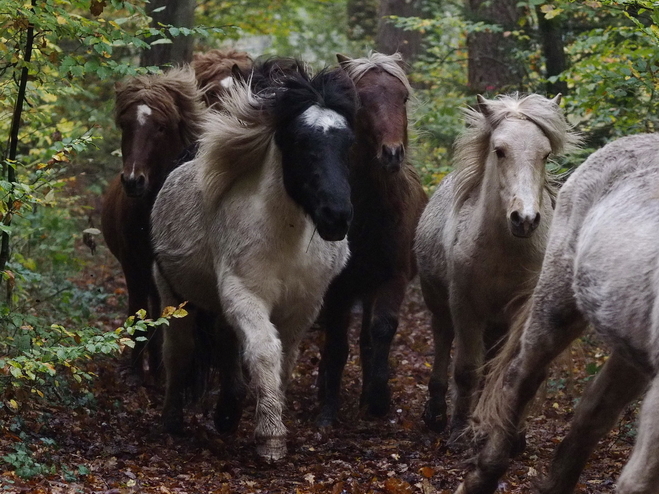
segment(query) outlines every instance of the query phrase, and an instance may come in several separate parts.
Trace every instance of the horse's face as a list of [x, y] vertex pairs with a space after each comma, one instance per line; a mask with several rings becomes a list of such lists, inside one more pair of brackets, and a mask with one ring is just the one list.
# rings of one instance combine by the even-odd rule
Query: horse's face
[[496, 168], [499, 181], [501, 199], [505, 209], [509, 228], [512, 234], [518, 237], [530, 237], [540, 223], [545, 174], [545, 165], [551, 150], [550, 142], [540, 128], [529, 120], [511, 118], [502, 121], [492, 133], [490, 155], [489, 159]]
[[409, 97], [408, 90], [400, 80], [381, 69], [371, 69], [356, 84], [360, 105], [357, 113], [356, 128], [359, 138], [367, 141], [370, 147], [376, 151], [376, 159], [385, 170], [392, 173], [400, 170], [405, 158], [408, 124], [406, 103]]
[[122, 132], [121, 146], [123, 159], [123, 169], [121, 175], [121, 180], [126, 194], [131, 197], [142, 197], [147, 195], [152, 191], [158, 191], [171, 169], [176, 157], [180, 154], [184, 147], [178, 124], [174, 119], [143, 103], [136, 103], [127, 108], [117, 119]]
[[320, 235], [324, 240], [335, 241], [343, 239], [347, 234], [352, 215], [348, 168], [349, 150], [354, 140], [354, 135], [345, 118], [333, 110], [313, 105], [276, 134], [276, 142], [282, 154], [282, 161], [284, 185], [290, 197], [301, 206], [312, 219]]

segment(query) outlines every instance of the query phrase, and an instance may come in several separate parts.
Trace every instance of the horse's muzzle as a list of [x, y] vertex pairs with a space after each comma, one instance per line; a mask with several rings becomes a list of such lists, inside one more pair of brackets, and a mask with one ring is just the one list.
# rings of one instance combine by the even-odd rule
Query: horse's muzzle
[[144, 175], [140, 175], [134, 178], [126, 178], [122, 172], [121, 177], [121, 181], [125, 192], [128, 197], [138, 198], [144, 196], [147, 189], [146, 184], [146, 178]]
[[381, 151], [379, 158], [380, 163], [387, 172], [394, 173], [400, 171], [405, 157], [405, 150], [403, 144], [395, 146], [383, 145]]
[[347, 209], [343, 208], [339, 209], [335, 209], [327, 207], [322, 207], [318, 214], [315, 223], [318, 233], [323, 240], [330, 241], [339, 241], [344, 239], [348, 232], [353, 213], [351, 208]]
[[510, 215], [509, 220], [509, 224], [511, 232], [515, 237], [526, 238], [530, 237], [539, 225], [541, 216], [539, 212], [534, 215], [522, 215], [517, 211], [513, 211]]

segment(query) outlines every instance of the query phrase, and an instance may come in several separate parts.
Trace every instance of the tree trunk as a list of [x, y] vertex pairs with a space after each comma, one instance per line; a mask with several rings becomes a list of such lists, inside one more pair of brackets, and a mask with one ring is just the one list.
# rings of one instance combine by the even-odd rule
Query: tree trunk
[[348, 27], [348, 38], [352, 40], [363, 41], [372, 41], [376, 38], [378, 23], [378, 14], [379, 0], [347, 0]]
[[397, 51], [401, 53], [403, 57], [407, 62], [411, 62], [419, 53], [421, 48], [421, 33], [417, 31], [405, 31], [396, 27], [392, 21], [385, 17], [393, 15], [401, 17], [421, 17], [421, 0], [380, 0], [379, 17], [376, 45], [378, 51], [387, 54], [391, 54]]
[[517, 28], [521, 13], [517, 5], [519, 0], [466, 0], [467, 13], [471, 20], [476, 22], [480, 21], [490, 24], [497, 24], [503, 27], [504, 33], [484, 32], [472, 33], [468, 35], [467, 42], [469, 56], [468, 67], [468, 82], [470, 90], [474, 93], [498, 93], [521, 88], [524, 72], [523, 65], [514, 59], [512, 55], [516, 47], [516, 40], [505, 33]]
[[[540, 6], [536, 6], [536, 10], [544, 58], [545, 56], [546, 72], [545, 77], [547, 78], [560, 75], [567, 67], [567, 61], [564, 49], [563, 35], [561, 23], [556, 18], [552, 19], [546, 19], [545, 14], [540, 10]], [[547, 94], [553, 96], [559, 93], [566, 94], [568, 90], [566, 81], [559, 81], [547, 83]]]
[[[192, 28], [194, 24], [194, 18], [195, 0], [151, 0], [147, 7], [147, 12], [153, 19], [152, 26], [159, 29], [161, 24], [179, 27]], [[153, 46], [148, 50], [143, 50], [140, 62], [142, 66], [157, 66], [162, 67], [168, 64], [179, 64], [188, 63], [192, 60], [193, 42], [193, 37], [180, 35], [175, 36], [167, 36], [172, 40], [172, 44], [158, 44]], [[164, 6], [163, 10], [154, 13], [153, 11]]]

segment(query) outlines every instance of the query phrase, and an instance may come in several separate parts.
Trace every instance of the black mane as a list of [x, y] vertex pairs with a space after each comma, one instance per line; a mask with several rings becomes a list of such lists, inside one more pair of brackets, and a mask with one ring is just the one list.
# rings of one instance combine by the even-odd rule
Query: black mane
[[352, 128], [357, 107], [357, 97], [353, 82], [341, 68], [325, 68], [312, 77], [306, 69], [304, 63], [294, 58], [280, 58], [265, 59], [256, 63], [252, 74], [251, 85], [254, 93], [265, 99], [278, 128], [288, 125], [291, 121], [303, 113], [311, 106], [316, 105], [336, 111], [346, 119]]

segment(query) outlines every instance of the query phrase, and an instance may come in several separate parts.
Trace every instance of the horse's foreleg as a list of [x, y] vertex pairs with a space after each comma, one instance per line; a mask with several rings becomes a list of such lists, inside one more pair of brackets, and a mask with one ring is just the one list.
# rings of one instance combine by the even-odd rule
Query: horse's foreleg
[[371, 337], [371, 327], [373, 316], [373, 309], [375, 298], [373, 293], [362, 298], [362, 321], [359, 341], [360, 349], [360, 355], [362, 370], [362, 393], [360, 399], [360, 407], [366, 405], [366, 389], [370, 385], [372, 378], [372, 355], [373, 349]]
[[219, 362], [221, 377], [220, 393], [214, 414], [214, 423], [218, 431], [224, 433], [231, 433], [237, 429], [243, 410], [243, 404], [246, 393], [246, 386], [244, 380], [240, 344], [236, 335], [231, 326], [221, 323], [217, 323], [216, 332], [218, 340]]
[[[614, 426], [624, 407], [633, 399], [642, 393], [647, 384], [647, 377], [618, 354], [614, 352], [585, 393], [578, 406], [569, 432], [556, 451], [549, 475], [540, 492], [546, 494], [562, 494], [573, 490], [589, 456], [599, 440]], [[652, 446], [656, 449], [656, 438]], [[644, 491], [630, 490], [635, 493]], [[638, 472], [632, 478], [637, 479]], [[644, 470], [648, 466], [644, 463]]]
[[451, 355], [451, 349], [454, 337], [453, 324], [448, 303], [448, 293], [443, 289], [434, 289], [422, 283], [424, 299], [432, 314], [431, 324], [433, 333], [434, 353], [434, 359], [431, 376], [428, 387], [429, 395], [423, 414], [423, 419], [427, 426], [435, 432], [443, 432], [448, 422], [446, 396], [448, 389], [448, 371]]
[[320, 415], [317, 419], [317, 426], [326, 427], [333, 425], [336, 419], [340, 405], [340, 394], [342, 374], [348, 357], [349, 350], [348, 335], [353, 299], [345, 293], [340, 293], [341, 289], [332, 284], [326, 296], [324, 312], [325, 316], [325, 340], [319, 365], [318, 384], [318, 390], [321, 407]]
[[286, 391], [292, 378], [293, 371], [296, 365], [298, 357], [300, 343], [306, 332], [313, 323], [317, 316], [319, 311], [319, 304], [313, 301], [304, 300], [298, 308], [293, 308], [289, 307], [290, 313], [284, 320], [275, 322], [279, 330], [280, 338], [282, 342], [284, 357], [282, 372], [283, 391]]
[[[149, 297], [152, 284], [151, 274], [147, 268], [121, 263], [125, 278], [128, 294], [128, 315], [133, 316], [140, 310], [145, 310], [149, 317], [150, 304]], [[141, 376], [143, 373], [143, 364], [144, 356], [147, 346], [149, 334], [140, 333], [134, 334], [135, 344], [131, 353], [131, 366], [133, 370]], [[147, 339], [137, 339], [138, 337]]]
[[637, 433], [637, 439], [630, 460], [624, 468], [617, 484], [619, 494], [656, 494], [659, 490], [659, 456], [657, 452], [657, 444], [659, 444], [659, 376], [655, 376], [645, 397], [640, 414], [640, 422]]
[[235, 330], [243, 349], [243, 358], [247, 366], [257, 399], [255, 436], [257, 444], [257, 453], [268, 461], [274, 461], [283, 458], [286, 453], [286, 430], [282, 420], [284, 400], [281, 381], [282, 365], [282, 345], [276, 328], [269, 319], [270, 309], [259, 297], [250, 291], [238, 277], [231, 275], [225, 275], [219, 288], [223, 312], [227, 321]]
[[483, 335], [485, 327], [485, 322], [475, 314], [470, 304], [451, 302], [451, 311], [455, 328], [455, 336], [456, 344], [453, 369], [455, 386], [455, 396], [452, 416], [450, 422], [450, 443], [457, 443], [461, 442], [474, 404], [474, 400], [478, 394], [481, 375], [481, 369], [484, 357], [484, 344]]
[[372, 320], [369, 333], [372, 348], [369, 365], [371, 374], [369, 382], [363, 382], [364, 401], [367, 405], [369, 414], [380, 417], [386, 415], [390, 409], [391, 394], [388, 384], [390, 370], [389, 365], [389, 355], [392, 343], [398, 327], [398, 318], [400, 307], [404, 298], [407, 282], [403, 276], [398, 276], [379, 288], [376, 293]]

